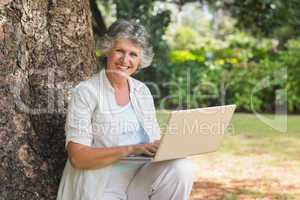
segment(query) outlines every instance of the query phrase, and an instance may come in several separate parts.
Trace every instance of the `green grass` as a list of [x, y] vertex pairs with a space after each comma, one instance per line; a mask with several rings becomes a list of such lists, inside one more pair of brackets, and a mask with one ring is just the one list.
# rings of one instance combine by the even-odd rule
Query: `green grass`
[[[278, 131], [267, 125], [259, 119], [253, 114], [235, 114], [232, 121], [232, 126], [234, 130], [234, 133], [226, 137], [222, 149], [224, 151], [229, 151], [236, 154], [261, 154], [266, 153], [280, 156], [284, 156], [289, 159], [300, 160], [300, 126], [298, 125], [300, 121], [300, 116], [289, 116], [287, 122], [287, 132], [282, 132]], [[268, 115], [266, 116], [272, 118], [274, 116]]]
[[[237, 155], [267, 154], [283, 157], [288, 160], [292, 160], [296, 162], [300, 165], [300, 115], [294, 115], [288, 116], [287, 123], [287, 132], [282, 132], [278, 131], [267, 125], [259, 119], [253, 114], [249, 114], [235, 113], [220, 150], [219, 153], [229, 153]], [[162, 128], [166, 127], [169, 112], [163, 111], [158, 111], [158, 120]], [[263, 115], [267, 117], [271, 119], [275, 115]]]

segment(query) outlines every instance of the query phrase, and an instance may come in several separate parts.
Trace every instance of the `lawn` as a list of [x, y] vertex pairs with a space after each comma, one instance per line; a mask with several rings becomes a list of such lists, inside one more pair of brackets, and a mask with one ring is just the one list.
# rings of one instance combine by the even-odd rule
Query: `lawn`
[[[198, 169], [198, 179], [195, 183], [191, 199], [196, 200], [207, 200], [214, 199], [233, 200], [237, 199], [244, 200], [269, 200], [273, 199], [280, 200], [300, 200], [300, 116], [289, 116], [287, 120], [287, 132], [282, 132], [275, 130], [260, 120], [253, 114], [244, 114], [236, 113], [225, 136], [222, 146], [217, 152], [193, 157]], [[168, 112], [158, 112], [158, 119], [161, 127], [165, 127], [168, 116]], [[273, 115], [265, 115], [265, 117], [273, 118]]]

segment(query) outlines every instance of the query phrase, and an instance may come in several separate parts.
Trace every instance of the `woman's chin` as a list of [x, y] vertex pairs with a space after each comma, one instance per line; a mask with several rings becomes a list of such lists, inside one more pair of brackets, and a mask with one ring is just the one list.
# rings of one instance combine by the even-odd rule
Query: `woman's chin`
[[129, 68], [109, 68], [107, 69], [110, 73], [114, 73], [122, 76], [131, 76], [135, 71], [133, 69]]
[[122, 75], [126, 75], [129, 76], [133, 74], [135, 72], [129, 69], [118, 69], [118, 73], [119, 71]]

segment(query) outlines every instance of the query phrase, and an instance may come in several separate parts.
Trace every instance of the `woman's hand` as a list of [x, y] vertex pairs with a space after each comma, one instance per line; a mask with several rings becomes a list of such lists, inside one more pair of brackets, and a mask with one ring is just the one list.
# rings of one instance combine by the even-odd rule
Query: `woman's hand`
[[154, 156], [158, 149], [159, 145], [159, 141], [155, 141], [154, 143], [142, 144], [138, 144], [129, 146], [129, 149], [131, 149], [131, 153], [129, 154], [135, 155], [139, 155], [144, 154], [150, 156]]

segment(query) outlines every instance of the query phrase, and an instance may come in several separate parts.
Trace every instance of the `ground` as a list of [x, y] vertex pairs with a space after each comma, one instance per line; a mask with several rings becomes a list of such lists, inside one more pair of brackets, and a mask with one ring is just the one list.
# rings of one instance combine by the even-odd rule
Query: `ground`
[[[198, 177], [194, 185], [190, 200], [300, 200], [300, 116], [288, 116], [286, 122], [284, 116], [278, 121], [273, 121], [273, 124], [268, 125], [257, 116], [253, 114], [242, 114], [236, 113], [226, 134], [221, 147], [217, 152], [197, 156], [192, 158], [198, 169], [197, 173]], [[162, 127], [166, 124], [167, 115], [164, 111], [157, 116]], [[270, 120], [275, 119], [273, 115], [263, 115]], [[281, 126], [282, 130], [275, 129]]]
[[[300, 199], [300, 168], [292, 161], [281, 158], [274, 157], [267, 154], [246, 156], [240, 156], [211, 154], [211, 155], [200, 156], [192, 158], [198, 167], [198, 178], [194, 185], [191, 200], [233, 200], [237, 199], [244, 200], [277, 200]], [[273, 163], [281, 163], [278, 165]]]

